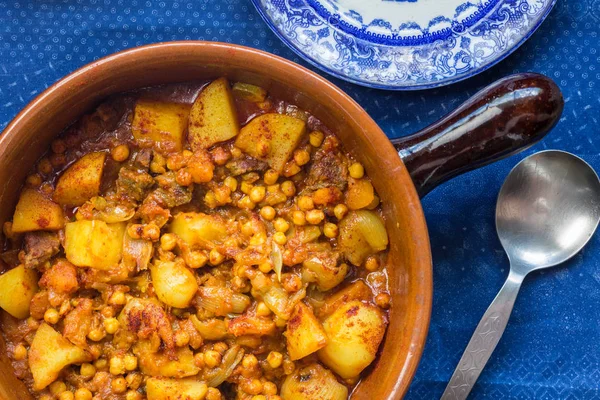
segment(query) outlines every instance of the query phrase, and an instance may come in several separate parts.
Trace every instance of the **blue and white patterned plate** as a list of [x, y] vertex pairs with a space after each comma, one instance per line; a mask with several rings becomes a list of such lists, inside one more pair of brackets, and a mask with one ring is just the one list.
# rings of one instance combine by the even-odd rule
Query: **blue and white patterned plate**
[[252, 0], [264, 20], [282, 40], [308, 62], [337, 77], [369, 87], [399, 90], [427, 89], [460, 81], [483, 71], [506, 57], [522, 44], [539, 26], [555, 4], [555, 0]]

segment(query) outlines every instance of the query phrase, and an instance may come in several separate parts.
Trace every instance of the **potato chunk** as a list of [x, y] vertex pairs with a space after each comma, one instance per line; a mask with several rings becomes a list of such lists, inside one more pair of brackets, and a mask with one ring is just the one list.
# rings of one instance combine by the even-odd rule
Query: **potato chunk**
[[179, 263], [168, 261], [156, 261], [155, 264], [150, 266], [152, 280], [155, 291], [159, 299], [167, 305], [178, 308], [183, 308], [187, 307], [199, 288], [198, 287], [194, 274], [187, 268]]
[[346, 400], [348, 397], [348, 389], [342, 384], [337, 381], [333, 373], [320, 365], [316, 363], [295, 371], [293, 374], [287, 376], [281, 387], [281, 396], [282, 400]]
[[12, 230], [16, 233], [43, 230], [58, 230], [63, 228], [64, 224], [64, 215], [61, 207], [54, 202], [35, 190], [31, 189], [24, 189], [21, 193], [13, 218]]
[[102, 221], [96, 220], [81, 220], [66, 224], [65, 231], [65, 241], [64, 246], [67, 259], [76, 266], [97, 268], [98, 269], [107, 270], [119, 263], [121, 259], [123, 246], [123, 237], [125, 230], [126, 223], [120, 223], [108, 224]]
[[307, 356], [324, 347], [327, 343], [327, 337], [320, 322], [315, 317], [310, 307], [301, 302], [296, 305], [287, 324], [287, 330], [285, 334], [287, 341], [288, 352], [291, 360], [297, 360]]
[[24, 265], [21, 265], [8, 271], [0, 276], [0, 307], [16, 318], [23, 319], [29, 317], [30, 304], [31, 300], [38, 290], [37, 279], [38, 281], [37, 273], [31, 269], [26, 269]]
[[224, 78], [219, 78], [211, 83], [201, 91], [194, 103], [190, 112], [188, 133], [188, 139], [193, 150], [205, 149], [217, 143], [228, 140], [236, 136], [239, 132], [239, 124], [232, 94], [228, 81]]
[[375, 306], [357, 301], [350, 301], [334, 312], [323, 322], [323, 326], [329, 339], [327, 345], [317, 353], [321, 361], [344, 379], [356, 377], [375, 359], [379, 345], [383, 338], [387, 323], [381, 310]]
[[102, 152], [93, 152], [85, 155], [70, 166], [60, 177], [57, 183], [53, 196], [53, 200], [61, 205], [74, 206], [79, 206], [83, 204], [91, 198], [99, 194], [106, 153]]
[[160, 147], [168, 151], [182, 151], [190, 110], [190, 105], [184, 104], [163, 102], [144, 99], [140, 99], [136, 102], [132, 126], [132, 131], [133, 135], [136, 140], [150, 140], [156, 143]]
[[139, 368], [142, 373], [150, 376], [161, 377], [182, 378], [198, 374], [200, 368], [194, 363], [194, 355], [191, 349], [187, 346], [178, 348], [171, 355], [166, 352], [156, 352], [152, 347], [153, 345], [148, 341], [144, 340], [139, 342], [134, 345], [133, 351], [139, 360]]
[[267, 113], [253, 119], [245, 126], [241, 130], [235, 144], [239, 148], [251, 156], [258, 159], [266, 161], [272, 169], [281, 172], [285, 164], [299, 143], [306, 130], [306, 122], [288, 115], [284, 115], [276, 113]]
[[51, 383], [56, 380], [61, 370], [68, 365], [86, 362], [91, 360], [91, 357], [82, 349], [72, 344], [46, 323], [42, 323], [36, 333], [29, 351], [29, 365], [34, 379], [33, 389], [38, 391], [43, 389]]
[[208, 387], [206, 383], [190, 379], [176, 379], [154, 378], [149, 378], [146, 382], [146, 392], [148, 400], [203, 400], [205, 397], [208, 390]]
[[227, 237], [227, 227], [224, 221], [219, 216], [213, 215], [209, 215], [201, 213], [190, 212], [188, 213], [179, 213], [174, 217], [170, 226], [170, 230], [191, 247], [198, 246], [202, 246], [208, 242], [219, 242], [223, 240]]

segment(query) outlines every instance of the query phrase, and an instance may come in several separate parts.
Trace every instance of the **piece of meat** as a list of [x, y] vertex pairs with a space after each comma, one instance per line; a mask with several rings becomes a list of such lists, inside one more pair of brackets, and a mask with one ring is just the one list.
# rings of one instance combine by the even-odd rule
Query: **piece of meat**
[[49, 260], [60, 251], [60, 241], [57, 233], [51, 232], [43, 232], [30, 232], [25, 234], [24, 239], [24, 249], [23, 262], [27, 268], [34, 268], [43, 263]]
[[321, 149], [315, 153], [306, 182], [306, 189], [315, 190], [325, 187], [335, 186], [342, 191], [347, 187], [348, 171], [345, 160], [336, 152], [332, 152]]
[[51, 307], [48, 297], [48, 290], [42, 290], [34, 295], [30, 302], [30, 315], [35, 319], [42, 319], [46, 310]]
[[232, 176], [238, 176], [253, 171], [262, 172], [268, 170], [268, 165], [266, 162], [250, 157], [246, 155], [241, 156], [243, 157], [229, 161], [226, 166]]
[[143, 169], [148, 170], [149, 167], [152, 159], [152, 149], [146, 148], [141, 150], [140, 150], [135, 157], [134, 164], [137, 167]]
[[50, 304], [54, 307], [59, 306], [63, 301], [68, 299], [70, 294], [74, 293], [79, 289], [79, 285], [77, 275], [77, 268], [65, 259], [59, 259], [52, 267], [44, 272], [39, 282], [39, 286], [48, 290], [48, 297]]
[[116, 183], [118, 195], [138, 201], [142, 201], [146, 196], [154, 184], [154, 180], [151, 175], [145, 171], [132, 168], [123, 167], [119, 172], [119, 175]]
[[86, 337], [90, 330], [92, 321], [93, 303], [91, 299], [81, 298], [74, 309], [67, 314], [64, 320], [64, 327], [63, 336], [69, 340], [74, 344], [82, 348], [87, 349], [87, 344]]

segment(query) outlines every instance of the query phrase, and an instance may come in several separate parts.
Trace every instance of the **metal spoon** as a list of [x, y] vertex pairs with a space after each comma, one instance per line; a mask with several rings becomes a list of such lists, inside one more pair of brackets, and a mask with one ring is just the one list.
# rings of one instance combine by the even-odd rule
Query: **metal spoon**
[[497, 233], [510, 261], [510, 271], [507, 280], [479, 323], [457, 367], [442, 396], [442, 400], [466, 399], [503, 334], [522, 283], [526, 275], [533, 271], [558, 265], [573, 257], [585, 246], [597, 228], [600, 217], [600, 181], [594, 170], [583, 160], [569, 153], [558, 151], [544, 151], [533, 155], [520, 162], [510, 173], [500, 191], [496, 211], [496, 221]]

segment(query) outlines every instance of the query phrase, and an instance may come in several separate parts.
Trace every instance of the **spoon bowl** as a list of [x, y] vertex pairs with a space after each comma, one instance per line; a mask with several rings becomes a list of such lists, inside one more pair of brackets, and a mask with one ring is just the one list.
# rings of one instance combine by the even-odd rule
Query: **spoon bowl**
[[570, 259], [587, 244], [600, 222], [600, 181], [594, 170], [583, 160], [569, 153], [551, 150], [537, 153], [521, 161], [510, 173], [500, 191], [496, 211], [496, 223], [498, 236], [509, 258], [511, 266], [508, 278], [479, 323], [442, 396], [442, 400], [462, 400], [466, 399], [498, 343], [506, 327], [521, 285], [526, 275], [532, 271], [557, 265]]
[[498, 199], [496, 213], [496, 226], [498, 235], [514, 269], [518, 268], [525, 274], [533, 270], [554, 266], [570, 259], [582, 249], [592, 236], [598, 225], [600, 218], [600, 181], [594, 170], [582, 159], [566, 152], [553, 150], [537, 153], [523, 160], [512, 170], [501, 189]]

